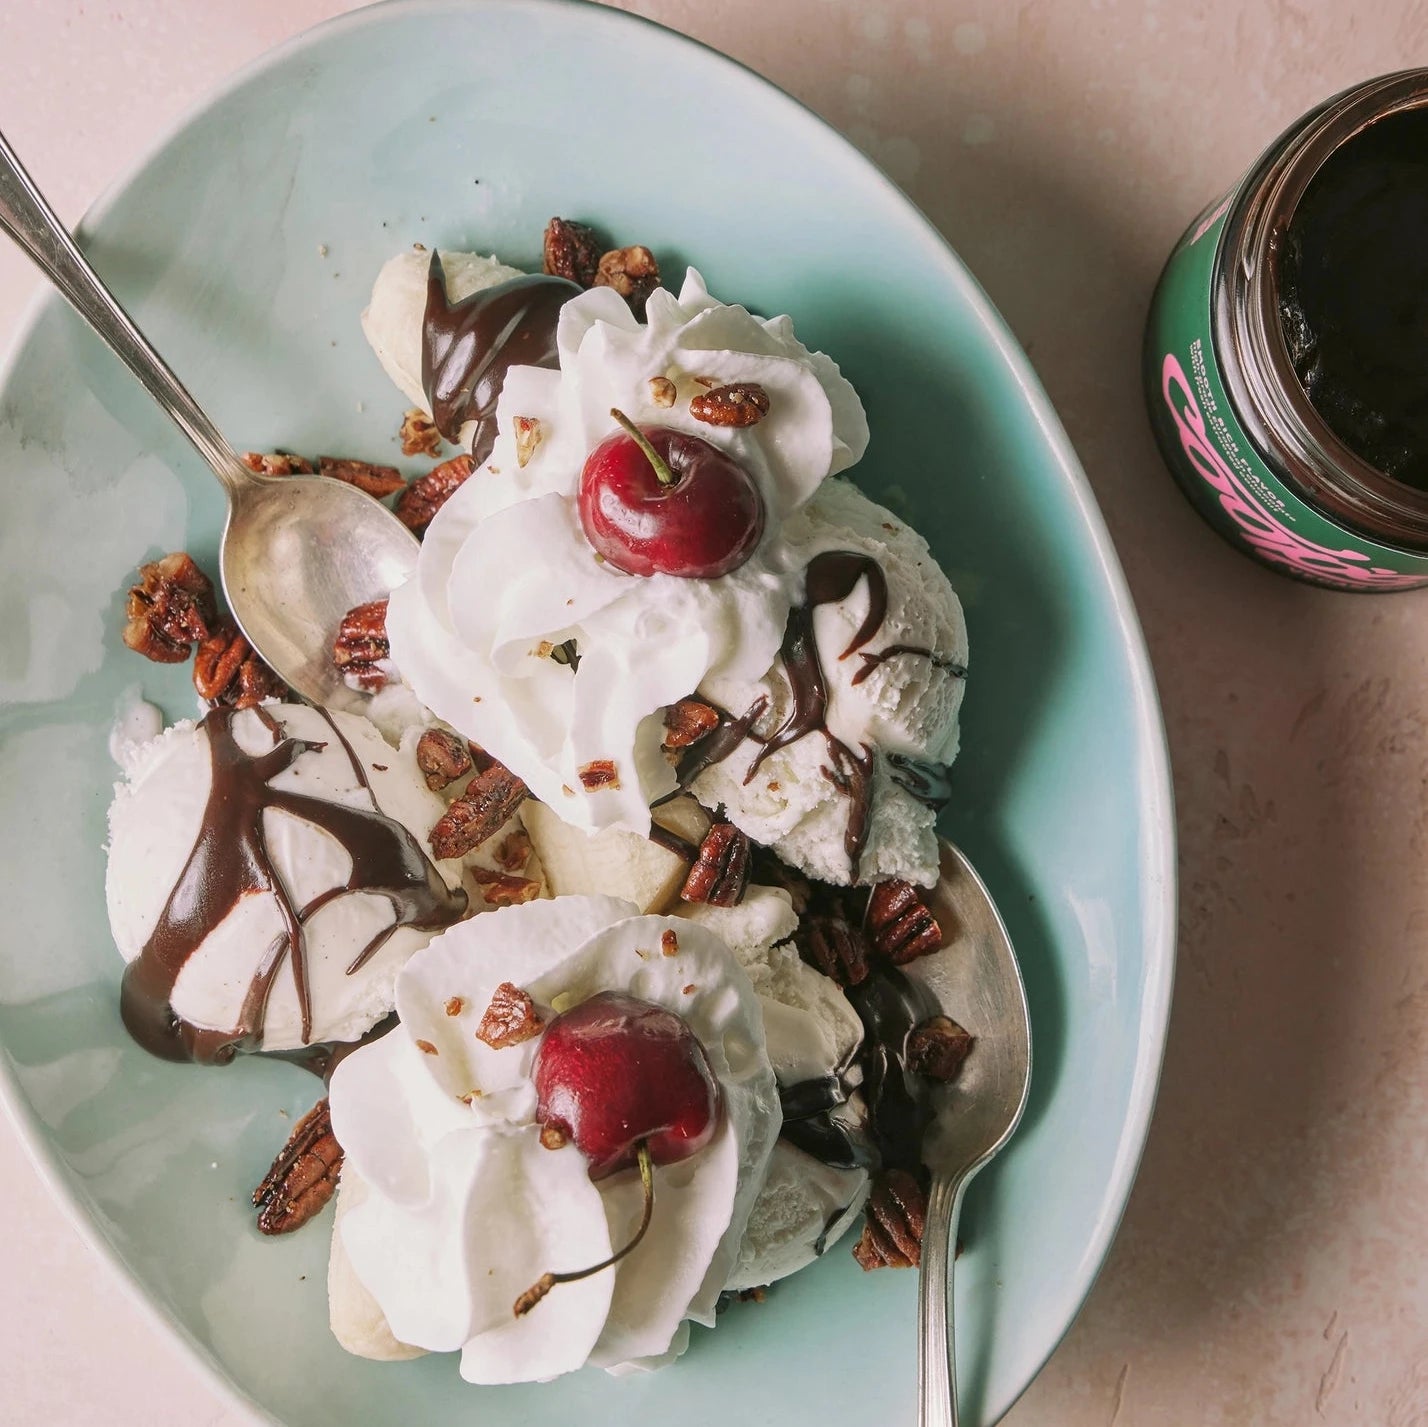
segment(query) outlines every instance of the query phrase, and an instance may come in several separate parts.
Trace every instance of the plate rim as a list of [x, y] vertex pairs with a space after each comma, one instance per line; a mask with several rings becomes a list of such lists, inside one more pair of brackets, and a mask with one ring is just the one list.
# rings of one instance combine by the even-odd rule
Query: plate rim
[[[1077, 1321], [1102, 1270], [1123, 1219], [1147, 1142], [1162, 1073], [1174, 983], [1178, 895], [1177, 838], [1169, 745], [1148, 646], [1120, 559], [1079, 457], [1034, 367], [1000, 311], [949, 241], [901, 186], [829, 121], [767, 76], [713, 46], [651, 18], [590, 0], [436, 0], [376, 0], [314, 24], [253, 57], [184, 107], [108, 182], [72, 229], [82, 241], [105, 218], [131, 184], [203, 115], [269, 69], [343, 31], [378, 25], [413, 14], [492, 9], [578, 11], [609, 25], [643, 27], [702, 51], [746, 82], [773, 94], [799, 122], [810, 124], [904, 208], [925, 246], [991, 341], [1016, 383], [1085, 526], [1128, 661], [1135, 727], [1144, 735], [1136, 780], [1144, 795], [1137, 867], [1144, 900], [1142, 923], [1144, 961], [1140, 1022], [1128, 1104], [1099, 1215], [1081, 1258], [1081, 1279], [1071, 1295], [1073, 1305], [1031, 1372], [989, 1421], [1000, 1422], [1032, 1385]], [[182, 1354], [227, 1409], [266, 1427], [285, 1426], [232, 1380], [211, 1352], [170, 1309], [156, 1301], [101, 1228], [53, 1147], [7, 1061], [0, 1056], [0, 1105], [49, 1196], [94, 1257], [104, 1264], [146, 1322]], [[64, 300], [44, 281], [26, 302], [0, 359], [0, 390], [7, 386], [47, 308]]]

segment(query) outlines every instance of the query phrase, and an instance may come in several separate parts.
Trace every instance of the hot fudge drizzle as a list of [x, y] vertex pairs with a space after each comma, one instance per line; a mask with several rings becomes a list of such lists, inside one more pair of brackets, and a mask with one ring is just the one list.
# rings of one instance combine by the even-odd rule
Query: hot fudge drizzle
[[[195, 845], [146, 945], [124, 971], [120, 1010], [129, 1033], [148, 1051], [165, 1059], [225, 1063], [240, 1051], [261, 1050], [267, 1000], [281, 966], [290, 958], [301, 1011], [303, 1039], [310, 1039], [312, 1019], [303, 926], [318, 909], [347, 892], [368, 892], [388, 899], [395, 917], [350, 963], [347, 974], [357, 972], [400, 926], [435, 931], [459, 920], [468, 905], [464, 891], [449, 889], [413, 834], [376, 808], [355, 808], [271, 786], [271, 781], [306, 752], [320, 750], [326, 744], [287, 736], [281, 724], [262, 706], [251, 710], [272, 735], [272, 746], [255, 755], [243, 751], [232, 730], [239, 710], [215, 708], [200, 723], [209, 745], [212, 779]], [[185, 965], [246, 895], [272, 895], [286, 927], [263, 954], [244, 997], [235, 1028], [225, 1031], [191, 1025], [178, 1018], [171, 1005], [172, 991]], [[280, 810], [322, 829], [341, 844], [353, 864], [347, 882], [296, 908], [267, 853], [262, 817], [268, 808]], [[320, 709], [364, 789], [371, 790], [359, 758], [325, 709]]]

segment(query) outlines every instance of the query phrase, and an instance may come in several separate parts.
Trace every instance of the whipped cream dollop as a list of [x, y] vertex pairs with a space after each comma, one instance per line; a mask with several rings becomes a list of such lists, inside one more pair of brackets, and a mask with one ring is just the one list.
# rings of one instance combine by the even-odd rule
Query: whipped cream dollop
[[[452, 927], [409, 960], [396, 982], [398, 1028], [343, 1060], [331, 1078], [333, 1129], [366, 1193], [342, 1218], [338, 1231], [355, 1276], [377, 1302], [397, 1342], [434, 1351], [460, 1351], [462, 1377], [486, 1384], [545, 1379], [589, 1364], [612, 1369], [656, 1365], [685, 1346], [688, 1321], [713, 1324], [716, 1301], [739, 1261], [741, 1242], [782, 1121], [758, 997], [732, 954], [713, 933], [686, 920], [638, 915], [632, 904], [610, 897], [571, 897], [508, 908]], [[546, 1272], [569, 1271], [599, 1262], [632, 1237], [643, 1208], [638, 1176], [629, 1171], [592, 1183], [585, 1158], [572, 1142], [554, 1151], [540, 1145], [532, 1069], [539, 1038], [496, 1051], [475, 1037], [475, 1029], [503, 980], [522, 986], [547, 1019], [600, 991], [621, 990], [680, 1014], [700, 1041], [723, 1092], [725, 1113], [714, 1139], [691, 1159], [654, 1169], [655, 1205], [646, 1239], [614, 1268], [556, 1288], [524, 1318], [513, 1315], [514, 1299]], [[662, 933], [673, 930], [678, 948], [665, 954]]]
[[[660, 288], [650, 295], [643, 324], [611, 288], [592, 288], [564, 305], [558, 328], [559, 370], [512, 367], [497, 408], [498, 438], [490, 459], [446, 503], [426, 533], [415, 576], [391, 595], [387, 625], [394, 661], [423, 704], [496, 755], [567, 821], [593, 830], [613, 825], [647, 833], [650, 801], [673, 789], [673, 773], [661, 752], [661, 709], [698, 688], [710, 675], [739, 685], [759, 680], [776, 660], [790, 607], [802, 596], [803, 555], [786, 537], [786, 524], [829, 477], [860, 459], [869, 438], [861, 402], [831, 359], [800, 344], [787, 316], [766, 320], [712, 298], [692, 268], [678, 295]], [[627, 575], [599, 559], [582, 530], [576, 502], [586, 456], [615, 429], [612, 406], [639, 424], [672, 427], [722, 447], [752, 475], [765, 502], [767, 520], [763, 540], [745, 565], [715, 580]], [[757, 382], [769, 396], [768, 416], [746, 428], [713, 427], [690, 416], [689, 400], [712, 384]], [[549, 656], [572, 639], [580, 657], [576, 668]], [[580, 771], [609, 763], [614, 770], [587, 788]], [[673, 383], [673, 405], [657, 399]]]

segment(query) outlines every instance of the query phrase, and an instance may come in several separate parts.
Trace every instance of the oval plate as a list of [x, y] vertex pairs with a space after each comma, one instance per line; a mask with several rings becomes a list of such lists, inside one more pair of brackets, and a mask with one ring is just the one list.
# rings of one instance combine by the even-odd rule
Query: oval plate
[[[405, 242], [479, 248], [533, 266], [551, 213], [585, 218], [659, 253], [670, 275], [696, 261], [716, 295], [794, 317], [802, 339], [835, 355], [865, 399], [874, 439], [857, 479], [925, 534], [966, 602], [974, 660], [947, 832], [970, 854], [1001, 904], [1025, 969], [1036, 1039], [1036, 1076], [1026, 1121], [1007, 1153], [974, 1185], [956, 1283], [965, 1421], [989, 1424], [1006, 1411], [1065, 1333], [1103, 1258], [1127, 1197], [1155, 1095], [1172, 975], [1173, 837], [1165, 745], [1146, 655], [1119, 567], [1070, 446], [1023, 354], [959, 260], [909, 202], [848, 143], [784, 94], [724, 57], [624, 13], [554, 0], [387, 4], [333, 22], [264, 58], [174, 131], [84, 223], [86, 250], [152, 338], [239, 447], [391, 458], [403, 404], [361, 339], [357, 319], [380, 263]], [[220, 1390], [291, 1427], [441, 1421], [861, 1424], [914, 1420], [915, 1276], [859, 1272], [845, 1249], [776, 1289], [765, 1306], [736, 1305], [673, 1371], [619, 1381], [591, 1372], [548, 1385], [477, 1391], [443, 1357], [379, 1366], [345, 1356], [326, 1331], [326, 1224], [275, 1242], [258, 1237], [245, 1200], [317, 1087], [291, 1066], [251, 1061], [221, 1072], [165, 1065], [130, 1044], [116, 1014], [119, 964], [105, 927], [102, 845], [113, 768], [105, 746], [116, 700], [136, 683], [173, 718], [193, 713], [186, 672], [143, 663], [119, 642], [125, 588], [139, 560], [184, 547], [212, 569], [222, 511], [209, 476], [123, 370], [53, 296], [33, 311], [0, 387], [0, 605], [29, 615], [0, 634], [0, 859], [10, 882], [0, 961], [0, 1040], [5, 1098], [47, 1178], [85, 1232], [207, 1367]]]

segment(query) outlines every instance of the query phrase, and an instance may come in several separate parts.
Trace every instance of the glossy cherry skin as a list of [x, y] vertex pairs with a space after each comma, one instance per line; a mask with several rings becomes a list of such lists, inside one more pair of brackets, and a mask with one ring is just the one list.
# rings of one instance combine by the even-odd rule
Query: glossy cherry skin
[[647, 1141], [654, 1164], [668, 1165], [691, 1157], [711, 1141], [722, 1119], [723, 1097], [702, 1045], [682, 1018], [659, 1005], [620, 992], [601, 992], [554, 1019], [544, 1033], [533, 1067], [539, 1124], [559, 1129], [586, 1156], [592, 1181], [636, 1164], [638, 1141]]
[[751, 475], [726, 452], [698, 437], [664, 427], [639, 428], [676, 478], [663, 485], [645, 452], [629, 434], [620, 430], [603, 440], [586, 459], [579, 488], [579, 515], [587, 538], [604, 559], [621, 571], [642, 577], [660, 573], [683, 577], [712, 579], [736, 569], [747, 560], [759, 543], [765, 524], [764, 501]]

